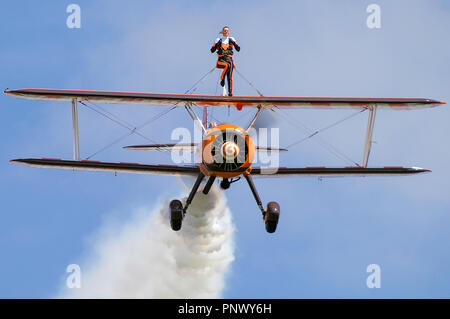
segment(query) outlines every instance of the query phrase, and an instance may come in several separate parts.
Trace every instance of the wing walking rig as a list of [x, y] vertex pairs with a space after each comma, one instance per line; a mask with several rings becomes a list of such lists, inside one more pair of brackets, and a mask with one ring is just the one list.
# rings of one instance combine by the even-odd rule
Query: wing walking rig
[[[376, 113], [377, 109], [409, 110], [439, 106], [446, 102], [423, 98], [327, 97], [229, 96], [186, 94], [170, 94], [125, 92], [26, 88], [28, 89], [5, 90], [6, 94], [25, 99], [51, 101], [63, 101], [72, 103], [73, 141], [74, 156], [72, 160], [45, 158], [13, 159], [11, 162], [30, 166], [76, 170], [105, 171], [144, 174], [183, 175], [197, 177], [185, 203], [174, 199], [170, 204], [170, 223], [173, 230], [179, 230], [187, 210], [203, 180], [208, 178], [202, 193], [208, 193], [216, 178], [222, 178], [220, 185], [222, 189], [228, 189], [231, 183], [242, 176], [246, 179], [262, 215], [266, 229], [270, 234], [276, 230], [280, 213], [280, 205], [270, 201], [264, 209], [252, 177], [313, 176], [323, 177], [334, 176], [407, 175], [427, 172], [431, 170], [415, 167], [367, 167], [371, 146]], [[203, 128], [203, 139], [201, 144], [202, 162], [198, 165], [183, 166], [177, 165], [155, 165], [119, 162], [120, 163], [80, 160], [77, 104], [80, 102], [110, 103], [185, 107], [191, 118]], [[307, 108], [322, 109], [367, 109], [369, 113], [362, 159], [359, 166], [343, 167], [280, 167], [272, 169], [266, 169], [251, 166], [256, 152], [281, 152], [286, 150], [265, 148], [255, 146], [248, 132], [263, 110], [272, 108], [299, 109]], [[230, 124], [208, 127], [206, 111], [208, 107], [229, 107], [230, 105], [239, 110], [246, 108], [255, 108], [256, 114], [247, 129]], [[200, 146], [193, 143], [179, 144], [158, 144], [129, 146], [125, 149], [166, 151], [181, 150], [193, 151]], [[204, 106], [203, 121], [199, 119], [192, 108], [193, 105]]]

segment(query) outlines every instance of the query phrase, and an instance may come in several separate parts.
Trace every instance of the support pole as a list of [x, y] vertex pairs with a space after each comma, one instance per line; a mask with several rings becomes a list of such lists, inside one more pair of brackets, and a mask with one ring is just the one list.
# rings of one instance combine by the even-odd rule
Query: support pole
[[373, 105], [369, 107], [370, 111], [368, 118], [367, 130], [366, 131], [365, 144], [362, 158], [361, 167], [367, 167], [368, 160], [370, 153], [372, 141], [372, 137], [375, 119], [376, 111], [376, 106]]
[[203, 134], [207, 132], [207, 130], [205, 126], [204, 126], [202, 122], [197, 115], [191, 106], [192, 105], [190, 105], [186, 103], [185, 108], [187, 111], [189, 115], [194, 122], [195, 123], [202, 129]]
[[203, 194], [208, 194], [216, 178], [216, 176], [212, 175], [211, 175], [208, 180], [203, 190]]
[[77, 99], [75, 98], [73, 99], [72, 100], [72, 112], [73, 132], [73, 159], [76, 161], [80, 160], [80, 156], [79, 135], [78, 120]]
[[258, 110], [257, 112], [254, 116], [254, 117], [246, 130], [247, 131], [253, 126], [257, 119], [260, 115], [263, 109], [261, 105], [258, 106]]
[[185, 212], [190, 205], [201, 183], [205, 176], [204, 174], [200, 172], [186, 201], [186, 203], [184, 208]]
[[208, 119], [207, 108], [205, 105], [203, 108], [203, 125], [207, 130], [208, 128]]
[[253, 195], [258, 206], [262, 213], [263, 217], [264, 217], [266, 212], [265, 211], [262, 205], [262, 203], [258, 193], [255, 186], [254, 185], [252, 178], [250, 174], [246, 175], [244, 173], [244, 176], [248, 183]]

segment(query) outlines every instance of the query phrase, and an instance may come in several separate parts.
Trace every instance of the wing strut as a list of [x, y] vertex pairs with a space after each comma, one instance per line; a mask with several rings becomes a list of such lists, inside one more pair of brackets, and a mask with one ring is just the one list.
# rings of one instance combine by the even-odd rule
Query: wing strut
[[365, 144], [362, 158], [361, 167], [367, 167], [368, 160], [370, 153], [372, 141], [372, 137], [375, 119], [376, 111], [376, 105], [370, 105], [369, 108], [370, 113], [369, 114], [365, 140]]
[[207, 131], [206, 127], [204, 126], [202, 121], [199, 118], [189, 103], [185, 103], [185, 108], [187, 111], [192, 120], [197, 124], [199, 128], [201, 128], [203, 133], [206, 133]]
[[247, 129], [245, 130], [247, 131], [252, 127], [261, 113], [263, 109], [261, 106], [258, 106], [258, 110], [254, 117], [250, 123]]
[[72, 101], [72, 112], [73, 132], [73, 159], [76, 160], [80, 160], [80, 154], [79, 137], [78, 116], [77, 98], [73, 98]]

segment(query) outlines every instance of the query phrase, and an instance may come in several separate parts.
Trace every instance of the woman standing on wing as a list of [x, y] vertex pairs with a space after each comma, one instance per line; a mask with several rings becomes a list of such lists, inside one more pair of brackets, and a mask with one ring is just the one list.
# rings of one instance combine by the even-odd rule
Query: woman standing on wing
[[240, 51], [240, 46], [236, 42], [234, 38], [229, 36], [229, 27], [225, 26], [219, 34], [222, 34], [222, 36], [216, 39], [211, 48], [211, 53], [214, 53], [217, 49], [218, 59], [216, 66], [218, 68], [224, 69], [221, 75], [221, 81], [220, 83], [223, 88], [225, 85], [225, 77], [227, 77], [228, 87], [228, 95], [232, 97], [233, 87], [233, 74], [234, 62], [232, 57], [233, 55], [233, 48], [235, 47], [238, 52]]

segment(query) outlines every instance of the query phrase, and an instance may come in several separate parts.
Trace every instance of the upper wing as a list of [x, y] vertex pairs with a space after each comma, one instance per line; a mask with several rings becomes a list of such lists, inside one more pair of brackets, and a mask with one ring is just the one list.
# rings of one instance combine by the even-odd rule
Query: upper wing
[[300, 176], [316, 176], [320, 177], [345, 176], [358, 176], [381, 175], [407, 175], [427, 172], [431, 172], [431, 170], [415, 167], [408, 168], [406, 167], [384, 167], [370, 168], [353, 166], [351, 167], [334, 168], [320, 167], [313, 167], [291, 168], [284, 167], [274, 168], [265, 168], [263, 169], [258, 167], [251, 170], [251, 175], [256, 177], [260, 176], [265, 177]]
[[122, 162], [118, 163], [93, 161], [84, 160], [80, 161], [69, 160], [53, 159], [44, 158], [40, 159], [18, 159], [12, 160], [9, 162], [38, 167], [46, 167], [64, 169], [98, 171], [106, 171], [128, 173], [163, 175], [182, 175], [197, 176], [200, 171], [197, 166], [187, 166], [165, 165], [149, 165], [133, 163], [126, 163]]
[[103, 103], [133, 104], [150, 105], [167, 105], [171, 106], [176, 105], [184, 106], [184, 103], [191, 103], [201, 106], [234, 106], [240, 109], [243, 107], [256, 107], [261, 106], [265, 108], [271, 108], [274, 106], [284, 108], [315, 108], [319, 109], [340, 108], [346, 109], [351, 108], [361, 109], [366, 108], [370, 105], [375, 105], [379, 107], [401, 110], [405, 110], [428, 107], [433, 107], [438, 105], [445, 104], [445, 102], [424, 98], [399, 98], [383, 97], [379, 98], [371, 97], [303, 97], [249, 96], [233, 96], [233, 97], [214, 95], [161, 94], [157, 93], [121, 92], [81, 90], [49, 89], [26, 88], [28, 89], [9, 90], [5, 90], [5, 93], [18, 97], [36, 100], [65, 101], [72, 101], [75, 97], [80, 101], [87, 101]]

